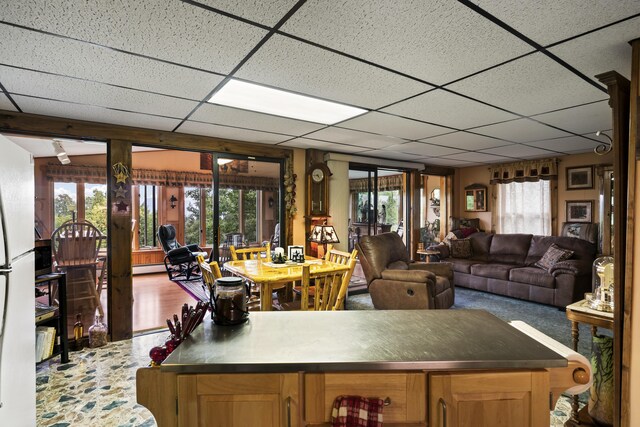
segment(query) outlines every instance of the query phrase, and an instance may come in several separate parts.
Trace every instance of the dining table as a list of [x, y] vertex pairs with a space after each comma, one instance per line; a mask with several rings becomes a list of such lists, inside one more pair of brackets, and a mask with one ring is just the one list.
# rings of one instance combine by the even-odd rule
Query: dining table
[[318, 274], [348, 271], [349, 266], [328, 261], [323, 259], [319, 259], [308, 257], [304, 263], [296, 263], [288, 262], [284, 264], [278, 264], [264, 260], [245, 260], [229, 261], [224, 264], [224, 269], [231, 274], [245, 279], [255, 284], [260, 289], [260, 311], [272, 311], [272, 294], [275, 289], [302, 279], [302, 266], [306, 264], [310, 266], [310, 273], [311, 277]]

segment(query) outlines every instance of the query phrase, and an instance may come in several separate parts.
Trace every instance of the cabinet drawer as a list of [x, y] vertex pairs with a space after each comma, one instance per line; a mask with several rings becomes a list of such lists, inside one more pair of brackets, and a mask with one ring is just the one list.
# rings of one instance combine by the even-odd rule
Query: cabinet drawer
[[391, 423], [422, 422], [426, 421], [426, 375], [422, 373], [392, 372], [394, 373], [349, 373], [305, 374], [304, 388], [305, 392], [304, 403], [305, 419], [306, 423], [322, 423], [331, 421], [331, 411], [335, 398], [341, 395], [355, 395], [365, 397], [388, 399], [389, 404], [383, 409], [384, 423]]

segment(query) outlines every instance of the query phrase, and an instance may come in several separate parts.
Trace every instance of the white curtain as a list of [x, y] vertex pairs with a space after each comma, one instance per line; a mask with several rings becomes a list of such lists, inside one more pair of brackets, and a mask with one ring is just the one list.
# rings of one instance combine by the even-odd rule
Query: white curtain
[[549, 180], [540, 180], [536, 182], [513, 182], [506, 184], [497, 184], [497, 223], [496, 232], [501, 233], [521, 233], [539, 235], [552, 235], [551, 193]]

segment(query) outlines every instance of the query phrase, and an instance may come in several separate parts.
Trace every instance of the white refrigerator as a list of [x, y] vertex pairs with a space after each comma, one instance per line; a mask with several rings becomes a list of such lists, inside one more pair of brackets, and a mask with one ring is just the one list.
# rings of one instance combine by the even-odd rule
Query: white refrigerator
[[13, 426], [36, 426], [35, 403], [35, 342], [34, 259], [34, 168], [32, 155], [0, 134], [0, 392], [0, 426], [9, 423]]

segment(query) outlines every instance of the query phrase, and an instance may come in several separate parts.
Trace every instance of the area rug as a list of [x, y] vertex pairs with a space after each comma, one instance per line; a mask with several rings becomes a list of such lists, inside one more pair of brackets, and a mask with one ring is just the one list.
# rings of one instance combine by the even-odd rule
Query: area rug
[[[452, 309], [480, 309], [485, 310], [506, 321], [519, 320], [523, 321], [570, 348], [572, 348], [571, 329], [571, 323], [566, 317], [565, 312], [555, 307], [463, 288], [455, 287], [455, 303]], [[374, 309], [369, 293], [348, 296], [346, 303], [346, 310], [367, 310]], [[591, 333], [588, 325], [580, 324], [579, 329], [580, 338], [578, 352], [588, 357], [591, 353]], [[610, 331], [599, 329], [599, 333], [610, 335]]]

